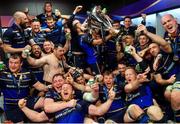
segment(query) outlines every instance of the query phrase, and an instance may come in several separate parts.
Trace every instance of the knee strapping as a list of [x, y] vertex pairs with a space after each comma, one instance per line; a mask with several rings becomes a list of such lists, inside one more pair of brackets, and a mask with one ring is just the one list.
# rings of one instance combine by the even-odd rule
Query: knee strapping
[[128, 118], [130, 118], [132, 120], [136, 120], [131, 114], [130, 109], [136, 105], [129, 105], [128, 110], [127, 108]]
[[145, 123], [149, 122], [149, 118], [147, 114], [145, 113], [141, 114], [137, 119], [137, 121], [141, 123]]

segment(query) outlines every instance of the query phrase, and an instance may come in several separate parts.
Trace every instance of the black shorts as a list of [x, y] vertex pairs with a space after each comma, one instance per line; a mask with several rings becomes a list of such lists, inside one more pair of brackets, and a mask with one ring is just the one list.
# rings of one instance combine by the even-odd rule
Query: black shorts
[[101, 74], [99, 67], [99, 64], [98, 66], [97, 62], [93, 64], [90, 64], [90, 68], [92, 69], [93, 75]]
[[126, 107], [118, 111], [111, 113], [107, 113], [105, 116], [106, 120], [109, 119], [115, 121], [117, 123], [123, 123], [124, 121], [124, 116], [126, 112], [127, 108]]
[[86, 69], [88, 66], [85, 59], [85, 55], [77, 55], [73, 54], [73, 66], [77, 67], [81, 69]]
[[6, 119], [7, 120], [9, 120], [13, 122], [14, 123], [21, 122], [25, 120], [25, 115], [24, 114], [18, 106], [17, 107], [10, 109], [9, 109], [5, 111]]
[[40, 96], [34, 97], [28, 96], [30, 97], [26, 98], [27, 102], [26, 105], [27, 107], [34, 110], [34, 107], [37, 101], [39, 100]]

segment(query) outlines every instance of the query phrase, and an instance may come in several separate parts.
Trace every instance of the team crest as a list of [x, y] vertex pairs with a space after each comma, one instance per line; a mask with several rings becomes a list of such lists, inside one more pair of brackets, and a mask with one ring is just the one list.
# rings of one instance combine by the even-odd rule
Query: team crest
[[25, 75], [22, 76], [23, 80], [24, 79], [28, 77]]
[[10, 74], [7, 75], [8, 78], [12, 78], [12, 75]]
[[21, 36], [20, 33], [16, 33], [17, 36]]

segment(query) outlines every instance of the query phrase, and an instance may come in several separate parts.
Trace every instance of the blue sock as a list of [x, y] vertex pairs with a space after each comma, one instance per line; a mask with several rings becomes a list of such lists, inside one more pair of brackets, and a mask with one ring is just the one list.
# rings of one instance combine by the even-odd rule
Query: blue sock
[[175, 121], [179, 123], [180, 121], [180, 110], [176, 110], [178, 111], [175, 111]]

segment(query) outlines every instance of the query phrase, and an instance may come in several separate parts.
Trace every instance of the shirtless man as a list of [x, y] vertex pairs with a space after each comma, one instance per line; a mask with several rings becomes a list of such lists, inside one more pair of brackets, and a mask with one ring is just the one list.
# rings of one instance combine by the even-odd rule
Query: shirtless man
[[62, 45], [57, 45], [54, 50], [53, 53], [47, 55], [42, 57], [39, 59], [35, 59], [29, 56], [23, 55], [24, 58], [27, 58], [28, 63], [32, 65], [33, 66], [39, 67], [43, 66], [44, 74], [43, 79], [47, 84], [51, 84], [52, 80], [52, 78], [55, 74], [59, 73], [64, 74], [66, 68], [67, 69], [71, 67], [65, 62], [64, 55], [65, 51], [67, 51], [67, 48], [65, 47], [60, 46]]

